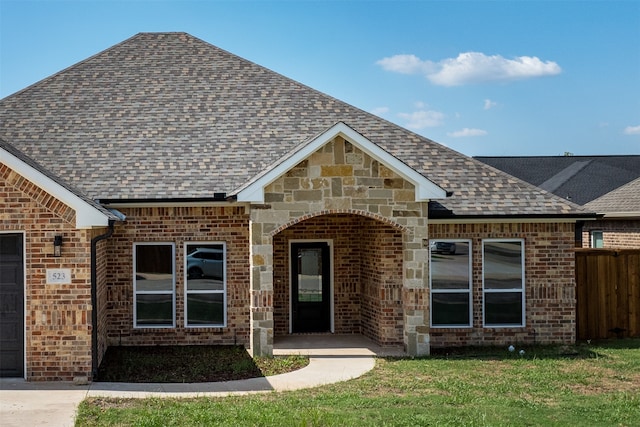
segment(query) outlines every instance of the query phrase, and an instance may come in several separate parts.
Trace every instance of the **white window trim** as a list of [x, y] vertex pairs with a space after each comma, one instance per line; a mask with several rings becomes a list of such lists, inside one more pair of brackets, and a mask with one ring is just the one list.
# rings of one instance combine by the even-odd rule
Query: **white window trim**
[[[133, 292], [133, 329], [168, 329], [176, 327], [176, 274], [175, 251], [175, 244], [172, 242], [137, 242], [133, 244]], [[137, 263], [136, 254], [136, 246], [162, 246], [171, 246], [172, 254], [171, 258], [172, 262], [172, 325], [138, 325], [137, 318], [137, 298], [138, 294], [168, 294], [168, 291], [137, 291], [136, 268]]]
[[[430, 298], [430, 324], [431, 328], [443, 329], [448, 328], [472, 328], [473, 324], [473, 284], [472, 241], [469, 239], [429, 239], [429, 276]], [[432, 269], [431, 264], [432, 256], [430, 247], [433, 241], [443, 242], [460, 243], [467, 243], [469, 248], [469, 260], [468, 271], [469, 287], [467, 288], [469, 305], [469, 324], [465, 325], [456, 324], [448, 325], [433, 325], [433, 293], [461, 293], [466, 291], [463, 289], [450, 289], [434, 290], [432, 286]]]
[[[184, 327], [190, 329], [215, 328], [227, 328], [227, 253], [226, 242], [216, 241], [189, 241], [184, 243], [183, 251], [184, 257]], [[223, 250], [223, 290], [193, 290], [189, 291], [187, 288], [188, 284], [187, 275], [187, 246], [200, 245], [221, 245]], [[206, 324], [190, 325], [188, 322], [188, 294], [218, 294], [223, 293], [223, 324]]]
[[[525, 267], [526, 261], [525, 240], [521, 238], [491, 238], [491, 239], [482, 239], [482, 299], [483, 327], [488, 328], [520, 328], [525, 327], [526, 311], [525, 286], [526, 286]], [[497, 290], [489, 289], [485, 289], [485, 243], [490, 243], [493, 242], [521, 242], [521, 256], [522, 262], [521, 269], [522, 285], [520, 289], [501, 289]], [[522, 311], [520, 324], [486, 324], [485, 294], [490, 293], [508, 293], [512, 293], [521, 292], [521, 297]]]

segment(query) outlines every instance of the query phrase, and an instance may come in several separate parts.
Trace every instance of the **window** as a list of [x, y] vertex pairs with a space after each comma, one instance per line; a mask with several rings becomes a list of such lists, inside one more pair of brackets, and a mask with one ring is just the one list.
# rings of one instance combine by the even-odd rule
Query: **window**
[[601, 231], [591, 231], [591, 247], [594, 248], [604, 248], [604, 243], [603, 232]]
[[149, 327], [175, 327], [175, 282], [174, 245], [170, 243], [136, 243], [134, 249], [134, 327], [144, 328]]
[[185, 268], [186, 276], [185, 327], [226, 327], [226, 255], [224, 243], [206, 243], [190, 242], [185, 244]]
[[431, 323], [432, 327], [471, 327], [471, 322], [471, 242], [462, 240], [430, 240], [430, 247]]
[[483, 240], [483, 286], [484, 308], [484, 326], [512, 327], [524, 326], [524, 243], [522, 239], [512, 240]]

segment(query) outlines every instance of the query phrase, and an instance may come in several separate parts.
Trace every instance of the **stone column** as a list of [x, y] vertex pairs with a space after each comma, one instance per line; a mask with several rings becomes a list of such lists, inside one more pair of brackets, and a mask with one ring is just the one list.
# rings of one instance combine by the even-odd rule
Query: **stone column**
[[422, 356], [430, 354], [429, 301], [428, 276], [428, 259], [429, 255], [428, 248], [424, 246], [428, 232], [425, 218], [414, 218], [406, 225], [410, 232], [404, 233], [404, 267], [403, 290], [402, 294], [404, 313], [404, 345], [408, 356]]
[[273, 331], [274, 327], [273, 314], [273, 252], [272, 237], [263, 235], [263, 225], [255, 220], [259, 215], [252, 209], [250, 224], [250, 257], [251, 303], [250, 310], [251, 314], [250, 349], [253, 356], [273, 356]]

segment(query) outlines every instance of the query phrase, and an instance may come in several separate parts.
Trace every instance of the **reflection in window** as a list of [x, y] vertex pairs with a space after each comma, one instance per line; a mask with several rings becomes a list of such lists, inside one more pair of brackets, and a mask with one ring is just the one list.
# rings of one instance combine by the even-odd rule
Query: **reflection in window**
[[174, 248], [173, 244], [163, 243], [136, 243], [134, 249], [134, 327], [175, 327], [175, 303]]
[[484, 326], [524, 326], [524, 242], [520, 240], [485, 240], [483, 244], [483, 285], [484, 307]]
[[186, 297], [185, 312], [185, 324], [189, 327], [224, 327], [226, 323], [226, 255], [224, 243], [202, 243], [193, 242], [185, 244]]
[[432, 327], [471, 327], [471, 241], [431, 240], [430, 245], [431, 321]]
[[322, 292], [323, 288], [322, 273], [323, 269], [322, 262], [322, 248], [300, 248], [298, 254], [298, 302], [322, 302], [323, 296]]

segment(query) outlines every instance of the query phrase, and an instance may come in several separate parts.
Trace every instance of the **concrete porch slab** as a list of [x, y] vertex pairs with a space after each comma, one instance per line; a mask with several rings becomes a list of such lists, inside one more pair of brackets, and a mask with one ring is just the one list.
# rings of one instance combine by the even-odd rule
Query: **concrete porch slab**
[[343, 335], [337, 334], [291, 334], [293, 335], [280, 336], [274, 337], [274, 355], [286, 355], [297, 354], [311, 356], [367, 356], [390, 357], [402, 357], [407, 355], [401, 346], [380, 346], [365, 336], [356, 334]]

